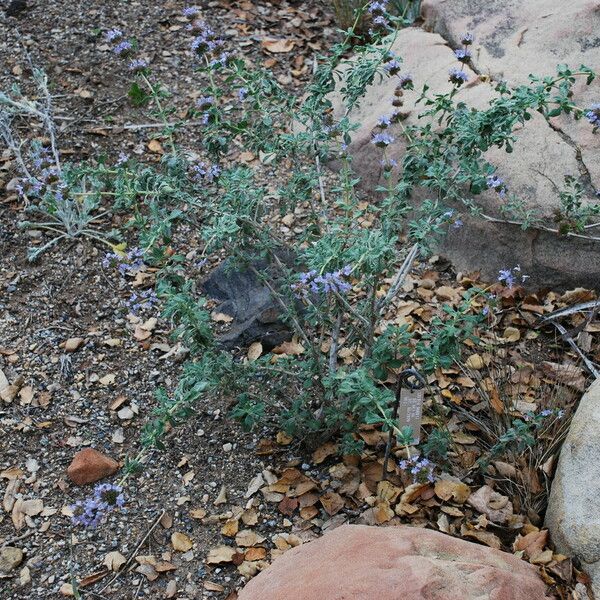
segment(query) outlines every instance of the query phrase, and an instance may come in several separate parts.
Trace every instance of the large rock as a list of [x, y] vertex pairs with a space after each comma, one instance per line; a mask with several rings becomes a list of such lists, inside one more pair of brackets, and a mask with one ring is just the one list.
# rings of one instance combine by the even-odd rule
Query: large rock
[[[596, 0], [530, 0], [526, 2], [519, 0], [454, 0], [422, 0], [421, 9], [425, 28], [440, 33], [453, 48], [460, 47], [460, 36], [467, 31], [474, 33], [476, 42], [473, 50], [474, 64], [478, 72], [490, 74], [496, 80], [504, 79], [512, 84], [527, 84], [529, 74], [554, 75], [558, 64], [566, 64], [575, 70], [582, 64], [597, 70], [600, 64], [600, 6]], [[558, 119], [553, 119], [552, 123], [573, 147], [581, 150], [580, 166], [596, 189], [600, 189], [600, 164], [597, 158], [600, 143], [586, 119], [577, 121], [566, 115]], [[582, 78], [576, 88], [576, 103], [585, 107], [600, 100], [600, 83], [596, 81], [590, 86], [586, 86]]]
[[113, 459], [97, 450], [90, 448], [85, 448], [75, 454], [72, 461], [67, 470], [68, 477], [77, 485], [83, 485], [96, 482], [115, 473], [119, 468], [119, 463]]
[[239, 600], [408, 600], [542, 600], [547, 598], [546, 587], [532, 566], [509, 554], [468, 542], [430, 530], [405, 526], [397, 527], [375, 527], [356, 525], [346, 525], [338, 528], [319, 539], [290, 550], [276, 560], [271, 566], [249, 582], [239, 595]]
[[581, 400], [562, 448], [551, 490], [546, 517], [546, 525], [550, 532], [552, 540], [559, 551], [578, 558], [582, 567], [591, 577], [593, 590], [596, 598], [600, 598], [600, 388], [600, 380], [596, 380], [588, 390]]
[[[463, 230], [454, 230], [443, 240], [440, 250], [462, 271], [481, 269], [485, 278], [494, 279], [500, 269], [520, 265], [530, 277], [529, 282], [536, 287], [550, 286], [559, 287], [600, 285], [600, 243], [580, 238], [560, 236], [539, 230], [525, 231], [518, 226], [469, 218], [465, 213]], [[526, 126], [516, 132], [517, 142], [512, 153], [492, 148], [485, 157], [495, 167], [513, 194], [524, 200], [528, 209], [535, 210], [550, 227], [555, 227], [553, 221], [566, 174], [583, 182], [588, 202], [595, 202], [595, 188], [600, 187], [600, 164], [590, 160], [591, 153], [600, 151], [600, 136], [593, 136], [587, 119], [573, 124], [571, 118], [553, 120], [552, 127], [537, 112]], [[424, 3], [425, 24], [439, 33], [431, 33], [415, 27], [400, 31], [392, 50], [403, 58], [403, 72], [412, 72], [417, 91], [427, 84], [433, 93], [449, 91], [448, 70], [458, 64], [451, 48], [458, 47], [460, 34], [471, 29], [479, 39], [479, 27], [487, 27], [486, 12], [493, 5], [492, 16], [506, 4], [523, 4], [504, 0], [491, 2], [462, 0], [448, 2], [431, 0]], [[555, 73], [557, 64], [566, 60], [577, 65], [586, 60], [600, 64], [600, 56], [552, 54], [546, 49], [547, 59], [527, 63], [509, 54], [511, 48], [515, 52], [524, 45], [517, 42], [502, 52], [493, 49], [502, 42], [496, 33], [495, 44], [487, 53], [477, 44], [473, 50], [475, 71], [468, 70], [471, 80], [459, 90], [457, 99], [474, 108], [485, 108], [494, 96], [494, 82], [477, 74], [490, 74], [507, 79], [509, 83], [525, 83], [529, 72], [546, 75]], [[354, 170], [362, 177], [361, 186], [372, 191], [382, 180], [380, 163], [382, 151], [369, 142], [380, 116], [391, 112], [391, 100], [397, 79], [386, 77], [369, 87], [360, 107], [351, 113], [350, 119], [360, 125], [350, 146]], [[420, 92], [405, 92], [403, 112], [408, 116], [403, 125], [414, 125], [423, 122], [417, 118], [425, 108], [414, 103]], [[494, 218], [507, 218], [501, 214], [498, 193], [487, 191], [476, 199], [486, 214]], [[387, 156], [401, 162], [406, 146], [401, 133], [401, 126], [394, 126], [393, 134], [397, 141], [387, 150]], [[599, 85], [594, 87], [575, 99], [586, 106], [594, 94], [600, 95]], [[538, 35], [550, 35], [547, 30], [537, 31], [533, 26], [523, 34], [528, 40]], [[340, 95], [334, 94], [332, 98], [338, 117], [344, 112]], [[415, 203], [424, 197], [422, 190], [415, 194]], [[461, 16], [457, 26], [452, 19], [458, 12]], [[508, 61], [506, 70], [500, 68], [504, 60]], [[527, 22], [519, 21], [526, 30]]]
[[[267, 285], [261, 281], [252, 268], [236, 265], [229, 261], [224, 261], [202, 284], [203, 291], [210, 297], [221, 302], [216, 310], [232, 317], [231, 327], [228, 332], [217, 339], [224, 347], [247, 346], [256, 341], [261, 341], [265, 350], [269, 350], [282, 343], [291, 339], [292, 334], [289, 328], [281, 319], [282, 308], [273, 297]], [[276, 270], [264, 260], [252, 264], [257, 273], [265, 273], [271, 279], [277, 280]], [[281, 257], [282, 262], [292, 263], [292, 257]]]

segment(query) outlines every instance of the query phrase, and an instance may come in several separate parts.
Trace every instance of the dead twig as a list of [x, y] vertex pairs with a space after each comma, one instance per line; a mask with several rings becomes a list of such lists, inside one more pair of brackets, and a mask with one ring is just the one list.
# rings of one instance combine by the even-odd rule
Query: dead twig
[[140, 548], [148, 538], [166, 513], [164, 508], [159, 515], [154, 521], [146, 533], [130, 554], [127, 560], [122, 567], [109, 582], [96, 593], [100, 594], [116, 581], [127, 569], [135, 557]]

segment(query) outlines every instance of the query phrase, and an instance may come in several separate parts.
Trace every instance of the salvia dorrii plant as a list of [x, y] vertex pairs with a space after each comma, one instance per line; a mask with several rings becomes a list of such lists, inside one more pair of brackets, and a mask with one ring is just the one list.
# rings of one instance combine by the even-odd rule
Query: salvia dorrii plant
[[[68, 202], [77, 203], [77, 189], [91, 205], [83, 211], [89, 217], [111, 200], [113, 210], [132, 214], [128, 225], [138, 238], [139, 251], [115, 244], [105, 263], [125, 278], [146, 265], [160, 267], [156, 295], [147, 291], [130, 299], [134, 311], [152, 311], [159, 301], [178, 338], [190, 353], [175, 391], [160, 390], [154, 417], [144, 429], [141, 455], [128, 463], [125, 477], [137, 467], [145, 448], [162, 447], [164, 434], [198, 405], [224, 393], [235, 398], [234, 417], [249, 428], [266, 421], [313, 442], [339, 434], [342, 452], [358, 452], [362, 447], [351, 433], [359, 422], [396, 427], [390, 415], [395, 393], [385, 384], [390, 374], [417, 357], [426, 372], [459, 361], [462, 341], [475, 339], [476, 328], [495, 306], [488, 289], [469, 288], [458, 308], [445, 307], [426, 335], [416, 339], [406, 326], [391, 325], [385, 318], [415, 260], [429, 251], [432, 243], [450, 227], [460, 227], [463, 212], [485, 217], [476, 200], [483, 190], [494, 190], [507, 217], [526, 227], [548, 227], [511, 192], [508, 181], [483, 156], [493, 146], [512, 151], [515, 126], [526, 124], [536, 110], [548, 119], [566, 112], [598, 129], [600, 111], [597, 106], [577, 107], [573, 102], [573, 84], [582, 76], [590, 84], [595, 74], [584, 65], [575, 70], [561, 64], [555, 76], [531, 77], [529, 84], [513, 88], [503, 82], [494, 85], [497, 95], [482, 111], [468, 108], [457, 95], [470, 76], [463, 67], [470, 62], [473, 36], [466, 33], [455, 53], [458, 64], [447, 73], [452, 90], [443, 94], [419, 85], [418, 78], [403, 70], [402, 58], [392, 52], [397, 29], [410, 21], [384, 0], [362, 5], [339, 43], [316, 61], [314, 76], [301, 98], [286, 91], [269, 71], [246, 64], [193, 6], [186, 9], [193, 70], [201, 88], [185, 119], [178, 117], [170, 96], [140, 54], [143, 48], [118, 29], [109, 30], [106, 37], [132, 77], [129, 100], [149, 112], [159, 125], [158, 137], [166, 149], [159, 167], [140, 164], [123, 153], [114, 161], [63, 167], [52, 175], [54, 190], [66, 185]], [[213, 255], [228, 256], [230, 267], [249, 270], [269, 289], [302, 352], [247, 361], [221, 348], [204, 302], [194, 285]], [[356, 126], [351, 117], [369, 85], [383, 77], [393, 77], [397, 85], [387, 113], [382, 115], [370, 142], [380, 149], [384, 183], [364, 202], [348, 149]], [[585, 235], [586, 225], [599, 209], [581, 201], [584, 191], [576, 179], [567, 174], [556, 234]], [[30, 203], [54, 218], [57, 212], [31, 172], [28, 156], [16, 155], [24, 174], [23, 194]], [[308, 214], [301, 231], [292, 242], [281, 239], [270, 218], [276, 214]], [[179, 226], [196, 228], [199, 242], [193, 263], [173, 250], [173, 238]], [[404, 469], [418, 480], [434, 476], [433, 463], [409, 452]], [[423, 108], [418, 125], [404, 125], [401, 106], [410, 93]], [[188, 123], [200, 128], [201, 151], [190, 152], [177, 141]], [[450, 442], [445, 432], [437, 432], [424, 444], [424, 453], [443, 458]], [[509, 266], [499, 274], [498, 281], [510, 288], [524, 277], [519, 268]], [[388, 150], [401, 135], [407, 146], [400, 166], [388, 157]], [[256, 167], [234, 160], [239, 148], [258, 157]], [[340, 163], [333, 185], [322, 166], [334, 158]], [[340, 366], [341, 350], [351, 350], [359, 359]], [[338, 89], [344, 109], [335, 112], [330, 94]], [[10, 125], [5, 118], [2, 131], [14, 150]], [[59, 160], [54, 143], [40, 155]], [[60, 219], [53, 229], [62, 237], [68, 229]], [[260, 175], [270, 170], [278, 175], [266, 184]], [[411, 440], [410, 432], [398, 431], [398, 439]], [[413, 202], [417, 187], [426, 200]], [[74, 233], [90, 233], [87, 224]], [[345, 59], [351, 47], [355, 58]]]

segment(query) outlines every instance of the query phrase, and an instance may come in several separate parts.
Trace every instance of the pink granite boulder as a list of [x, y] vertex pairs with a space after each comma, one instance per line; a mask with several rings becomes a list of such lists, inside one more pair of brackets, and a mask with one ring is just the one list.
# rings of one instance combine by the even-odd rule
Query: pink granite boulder
[[319, 539], [288, 551], [263, 572], [249, 582], [239, 595], [239, 600], [530, 600], [543, 600], [553, 597], [546, 594], [546, 587], [534, 567], [510, 554], [468, 542], [434, 531], [406, 526], [396, 527], [374, 527], [358, 525], [347, 525], [338, 528]]

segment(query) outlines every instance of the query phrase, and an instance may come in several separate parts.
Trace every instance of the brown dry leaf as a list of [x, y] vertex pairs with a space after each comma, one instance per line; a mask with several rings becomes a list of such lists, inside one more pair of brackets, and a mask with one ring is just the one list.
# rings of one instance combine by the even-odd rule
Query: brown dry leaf
[[175, 550], [181, 552], [186, 552], [192, 548], [193, 544], [192, 540], [185, 534], [180, 532], [174, 532], [171, 536], [171, 542]]
[[258, 512], [255, 508], [246, 509], [242, 514], [241, 519], [245, 525], [250, 526], [256, 525], [258, 522]]
[[544, 361], [541, 366], [541, 367], [545, 374], [558, 382], [573, 388], [582, 393], [586, 387], [586, 378], [582, 370], [574, 365], [564, 364], [560, 364], [548, 361]]
[[250, 362], [257, 360], [261, 356], [263, 352], [263, 345], [259, 342], [255, 342], [250, 345], [247, 353], [247, 357]]
[[395, 515], [388, 502], [380, 501], [373, 509], [373, 514], [376, 524], [382, 524], [392, 519]]
[[110, 570], [116, 572], [127, 562], [127, 558], [117, 551], [112, 551], [107, 554], [104, 559], [103, 564]]
[[300, 514], [301, 518], [308, 521], [314, 518], [319, 514], [319, 510], [314, 506], [308, 506], [300, 509]]
[[93, 573], [82, 578], [78, 583], [79, 588], [88, 587], [86, 586], [92, 585], [96, 583], [106, 577], [110, 572], [109, 570], [105, 569], [104, 570]]
[[290, 341], [284, 342], [272, 350], [272, 354], [284, 354], [290, 356], [295, 356], [303, 354], [305, 352], [305, 348], [301, 344], [294, 340]]
[[205, 581], [207, 582], [204, 582], [204, 588], [208, 591], [222, 592], [226, 589], [220, 584], [209, 581]]
[[76, 351], [84, 342], [84, 338], [78, 337], [73, 337], [75, 338], [70, 338], [65, 341], [63, 345], [65, 352], [71, 353]]
[[159, 154], [164, 154], [164, 150], [161, 144], [158, 140], [154, 139], [148, 143], [148, 148], [151, 152]]
[[312, 462], [316, 465], [320, 464], [325, 461], [328, 457], [336, 454], [338, 449], [338, 445], [332, 442], [327, 442], [315, 450], [312, 455]]
[[401, 493], [402, 489], [394, 485], [388, 481], [379, 481], [377, 488], [377, 496], [380, 500], [389, 504], [393, 504]]
[[324, 509], [329, 516], [333, 516], [339, 512], [343, 508], [345, 504], [344, 499], [340, 495], [335, 492], [330, 491], [322, 495], [319, 500]]
[[488, 390], [491, 408], [498, 414], [503, 414], [504, 410], [504, 404], [500, 396], [497, 386], [494, 384], [492, 384], [491, 389]]
[[235, 319], [230, 315], [224, 313], [218, 312], [214, 312], [212, 313], [211, 314], [211, 319], [216, 322], [230, 323]]
[[467, 500], [471, 492], [470, 487], [462, 482], [444, 479], [440, 479], [435, 482], [434, 490], [436, 495], [442, 500], [447, 501], [451, 500], [458, 504], [464, 504]]
[[265, 548], [261, 547], [251, 547], [246, 551], [245, 556], [245, 561], [256, 561], [265, 559], [267, 552]]
[[223, 545], [212, 549], [209, 552], [206, 560], [207, 564], [219, 564], [232, 562], [236, 552], [235, 548], [228, 546]]
[[239, 530], [239, 523], [238, 519], [230, 519], [226, 521], [221, 530], [222, 535], [229, 537], [235, 537]]
[[505, 524], [513, 513], [513, 506], [507, 497], [496, 492], [490, 487], [485, 485], [469, 496], [467, 503], [481, 513], [485, 514], [489, 520], [497, 524]]
[[143, 341], [151, 337], [152, 333], [152, 332], [145, 329], [142, 326], [138, 325], [135, 329], [134, 334], [134, 338], [139, 341]]
[[143, 563], [138, 566], [134, 571], [142, 574], [150, 581], [155, 581], [159, 576], [159, 575], [152, 565], [147, 563]]
[[522, 537], [518, 536], [513, 545], [513, 551], [523, 551], [529, 559], [541, 554], [548, 541], [548, 530], [543, 530], [541, 531], [533, 531]]
[[471, 529], [464, 525], [461, 525], [461, 535], [464, 537], [474, 539], [490, 547], [497, 549], [501, 549], [501, 542], [499, 538], [494, 534], [490, 532], [482, 530]]
[[481, 370], [484, 366], [484, 361], [480, 354], [473, 354], [467, 358], [465, 364], [466, 366], [475, 370]]
[[504, 331], [503, 336], [504, 340], [511, 343], [515, 342], [519, 340], [521, 336], [519, 329], [512, 327], [507, 327]]
[[235, 538], [236, 544], [241, 547], [252, 547], [264, 542], [265, 538], [259, 535], [255, 532], [249, 529], [245, 529], [240, 531]]
[[261, 41], [261, 46], [266, 50], [272, 53], [287, 53], [291, 51], [295, 46], [295, 42], [291, 40], [287, 40], [271, 38], [266, 38]]
[[24, 471], [18, 467], [14, 466], [6, 469], [0, 472], [0, 478], [11, 480], [19, 479], [24, 475]]
[[288, 445], [293, 441], [293, 437], [289, 435], [283, 431], [279, 431], [276, 436], [276, 440], [279, 445], [284, 445], [282, 446]]
[[296, 498], [292, 498], [285, 496], [278, 506], [278, 510], [283, 514], [287, 516], [291, 516], [298, 507], [299, 503]]

